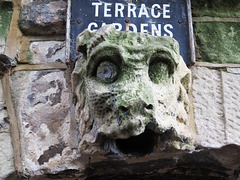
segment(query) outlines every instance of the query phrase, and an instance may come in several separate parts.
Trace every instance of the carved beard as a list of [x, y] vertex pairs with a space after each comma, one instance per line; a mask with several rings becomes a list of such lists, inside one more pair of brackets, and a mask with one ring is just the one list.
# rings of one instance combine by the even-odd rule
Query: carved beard
[[[84, 153], [90, 153], [103, 150], [112, 152], [120, 155], [129, 154], [145, 155], [150, 153], [154, 150], [159, 151], [174, 149], [192, 149], [192, 134], [189, 122], [189, 101], [188, 94], [190, 90], [191, 78], [191, 74], [179, 54], [176, 41], [168, 37], [155, 37], [144, 34], [139, 34], [131, 32], [118, 32], [113, 30], [111, 26], [107, 26], [94, 33], [86, 31], [79, 35], [78, 49], [83, 53], [83, 57], [73, 72], [73, 81], [75, 92], [78, 98], [76, 109], [76, 119], [79, 123], [80, 141], [79, 149]], [[142, 143], [146, 145], [147, 149], [141, 150]]]

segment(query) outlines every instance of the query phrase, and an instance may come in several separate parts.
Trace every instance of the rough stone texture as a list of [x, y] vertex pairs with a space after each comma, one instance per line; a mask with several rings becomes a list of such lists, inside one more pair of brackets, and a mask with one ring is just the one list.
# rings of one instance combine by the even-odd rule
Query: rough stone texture
[[240, 68], [227, 68], [227, 72], [234, 74], [240, 74]]
[[[74, 93], [77, 97], [76, 114], [76, 120], [79, 125], [79, 132], [81, 141], [79, 146], [80, 152], [92, 155], [95, 152], [111, 153], [117, 156], [131, 156], [146, 155], [153, 152], [153, 148], [156, 152], [167, 151], [170, 149], [188, 150], [193, 148], [194, 130], [191, 126], [192, 120], [189, 115], [190, 109], [189, 104], [190, 102], [188, 94], [191, 82], [191, 73], [185, 64], [182, 58], [179, 54], [179, 47], [177, 41], [169, 37], [157, 37], [146, 34], [136, 33], [129, 31], [122, 32], [115, 29], [114, 26], [104, 26], [97, 31], [92, 33], [86, 30], [77, 37], [77, 48], [84, 56], [75, 67], [73, 74]], [[146, 143], [144, 148], [141, 144]], [[104, 144], [102, 147], [98, 144]]]
[[75, 163], [71, 161], [77, 160], [78, 156], [73, 149], [71, 149], [69, 144], [70, 134], [70, 110], [68, 88], [64, 76], [64, 72], [60, 71], [51, 71], [48, 70], [44, 71], [22, 71], [14, 73], [11, 77], [11, 88], [12, 98], [19, 123], [21, 142], [21, 149], [23, 169], [25, 175], [38, 175], [43, 173], [54, 173], [68, 169], [81, 169], [81, 165], [79, 161]]
[[240, 74], [234, 74], [218, 70], [214, 70], [203, 67], [193, 67], [193, 89], [194, 109], [195, 119], [197, 130], [199, 134], [199, 143], [201, 146], [214, 148], [223, 146], [227, 144], [235, 144], [240, 145], [239, 133], [240, 125], [239, 120], [240, 122], [240, 104], [239, 100], [240, 94]]
[[37, 64], [53, 62], [58, 62], [62, 63], [65, 62], [65, 42], [59, 41], [45, 41], [43, 42], [32, 42], [30, 45], [28, 55], [28, 62], [31, 64]]
[[10, 22], [11, 20], [12, 10], [13, 6], [11, 2], [1, 2], [0, 0], [0, 53], [3, 53], [5, 49], [5, 42], [9, 27]]
[[230, 145], [217, 149], [207, 149], [190, 153], [180, 154], [174, 154], [168, 153], [160, 157], [156, 157], [152, 156], [148, 159], [139, 158], [135, 161], [127, 162], [123, 160], [104, 160], [97, 162], [93, 163], [88, 170], [87, 178], [79, 178], [77, 171], [73, 171], [71, 170], [56, 174], [49, 174], [44, 176], [38, 177], [33, 177], [28, 179], [33, 180], [42, 180], [40, 179], [48, 180], [55, 179], [74, 180], [78, 179], [97, 180], [120, 180], [124, 179], [143, 180], [156, 180], [160, 179], [167, 180], [227, 180], [238, 180], [240, 176], [239, 177], [240, 157], [240, 147], [235, 145]]
[[202, 58], [201, 60], [205, 62], [222, 63], [240, 63], [240, 30], [239, 32], [240, 27], [240, 23], [228, 23], [214, 22], [208, 23], [204, 22], [206, 23], [195, 23], [194, 26], [194, 30], [200, 54]]
[[2, 84], [1, 79], [0, 82], [0, 130], [4, 130], [4, 131], [9, 133], [9, 121], [7, 112], [6, 108], [7, 110], [6, 106], [3, 93]]
[[15, 171], [13, 159], [13, 150], [11, 142], [11, 137], [9, 131], [9, 120], [7, 112], [4, 98], [3, 93], [1, 79], [0, 82], [0, 179], [3, 179], [7, 177]]
[[[164, 179], [168, 180], [170, 179], [177, 180], [181, 179], [188, 180], [200, 180], [204, 179], [209, 180], [237, 180], [239, 177], [240, 153], [240, 149], [238, 146], [230, 145], [224, 147], [220, 149], [211, 149], [203, 150], [199, 152], [194, 152], [190, 154], [186, 154], [180, 157], [175, 156], [175, 158], [173, 159], [167, 157], [149, 161], [139, 162], [132, 164], [125, 163], [124, 161], [113, 161], [115, 162], [108, 161], [96, 163], [92, 165], [90, 171], [89, 175], [88, 180], [98, 180], [102, 179], [107, 180], [115, 179], [119, 180], [124, 179], [143, 179], [147, 180], [158, 179]], [[105, 174], [104, 172], [109, 172]]]
[[33, 0], [21, 0], [21, 4], [22, 6], [30, 4], [32, 1]]
[[35, 1], [26, 5], [23, 6], [21, 12], [19, 20], [19, 27], [24, 34], [37, 35], [62, 34], [65, 34], [66, 30], [66, 17], [67, 1], [65, 0], [53, 0], [55, 1], [47, 0], [40, 1]]
[[192, 72], [193, 72], [193, 94], [194, 112], [196, 125], [199, 136], [200, 141], [202, 146], [209, 147], [222, 147], [225, 143], [225, 136], [224, 117], [223, 106], [221, 77], [220, 72], [216, 70], [211, 70], [207, 68], [195, 67]]
[[240, 17], [240, 4], [239, 0], [227, 0], [229, 1], [221, 0], [191, 0], [192, 9], [193, 13], [193, 16], [198, 16], [224, 17]]
[[233, 74], [225, 72], [222, 72], [223, 86], [223, 92], [224, 98], [223, 96], [224, 103], [224, 107], [226, 122], [226, 139], [228, 144], [240, 144], [240, 99], [239, 101], [240, 93], [240, 74]]

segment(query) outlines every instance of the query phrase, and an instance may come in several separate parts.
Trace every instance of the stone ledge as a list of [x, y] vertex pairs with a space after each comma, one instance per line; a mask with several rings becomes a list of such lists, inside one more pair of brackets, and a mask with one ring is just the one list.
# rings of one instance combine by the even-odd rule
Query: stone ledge
[[207, 16], [203, 17], [193, 17], [193, 22], [227, 22], [238, 23], [240, 22], [240, 18], [226, 18], [214, 17], [210, 17]]
[[31, 65], [19, 65], [16, 67], [12, 69], [10, 74], [12, 74], [17, 71], [33, 71], [48, 70], [55, 70], [53, 69], [61, 70], [65, 70], [67, 69], [67, 65], [66, 64], [56, 63], [49, 63], [45, 64]]
[[83, 172], [73, 169], [59, 172], [55, 174], [46, 174], [41, 176], [37, 176], [29, 177], [30, 180], [49, 180], [54, 179], [61, 180], [59, 179], [70, 180], [81, 179], [96, 180], [100, 180], [102, 179], [107, 180], [136, 179], [144, 179], [148, 180], [153, 179], [179, 179], [190, 180], [194, 179], [198, 180], [203, 179], [210, 180], [217, 179], [215, 180], [237, 179], [239, 176], [239, 163], [240, 147], [235, 145], [228, 145], [218, 149], [206, 149], [184, 154], [175, 154], [171, 156], [166, 154], [161, 156], [162, 157], [154, 158], [149, 155], [148, 159], [143, 160], [145, 161], [136, 160], [130, 163], [125, 161], [117, 160], [108, 160], [100, 162], [92, 163], [90, 161], [89, 172], [88, 177], [84, 176]]
[[215, 69], [230, 68], [240, 68], [240, 64], [217, 64], [205, 62], [197, 62], [193, 65], [195, 66], [206, 67]]

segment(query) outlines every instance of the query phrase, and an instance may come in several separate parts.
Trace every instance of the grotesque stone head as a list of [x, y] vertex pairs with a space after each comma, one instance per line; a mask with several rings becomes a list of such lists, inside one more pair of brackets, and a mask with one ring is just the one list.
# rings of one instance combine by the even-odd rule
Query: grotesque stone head
[[192, 148], [192, 124], [190, 116], [190, 105], [189, 94], [191, 82], [191, 72], [186, 66], [182, 58], [179, 54], [179, 45], [175, 39], [168, 37], [157, 37], [146, 34], [136, 33], [129, 31], [121, 32], [115, 30], [113, 26], [107, 25], [95, 32], [90, 32], [86, 30], [79, 35], [77, 39], [77, 50], [83, 54], [81, 59], [76, 64], [73, 74], [73, 91], [77, 98], [75, 113], [75, 117], [78, 125], [80, 143], [79, 147], [82, 153], [92, 153], [96, 151], [104, 151], [122, 155], [145, 155], [157, 151], [163, 151], [175, 149], [183, 150]]

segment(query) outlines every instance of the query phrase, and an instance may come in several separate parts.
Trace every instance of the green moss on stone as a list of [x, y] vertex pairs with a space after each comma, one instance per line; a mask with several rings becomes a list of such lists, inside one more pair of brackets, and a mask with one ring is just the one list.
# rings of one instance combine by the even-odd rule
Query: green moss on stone
[[238, 23], [228, 23], [212, 22], [210, 23], [195, 23], [194, 28], [196, 39], [202, 59], [202, 61], [216, 63], [240, 63], [240, 24]]
[[229, 1], [223, 0], [191, 0], [193, 16], [198, 17], [206, 16], [217, 17], [240, 17], [240, 1], [238, 0], [227, 0]]
[[10, 23], [11, 20], [12, 10], [13, 7], [11, 2], [0, 2], [0, 38], [6, 38]]
[[33, 54], [30, 49], [28, 49], [27, 54], [27, 59], [29, 64], [33, 64]]

